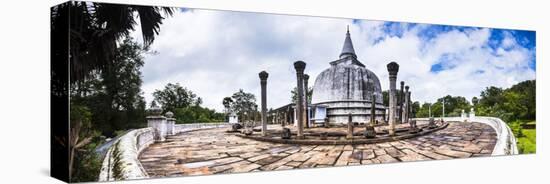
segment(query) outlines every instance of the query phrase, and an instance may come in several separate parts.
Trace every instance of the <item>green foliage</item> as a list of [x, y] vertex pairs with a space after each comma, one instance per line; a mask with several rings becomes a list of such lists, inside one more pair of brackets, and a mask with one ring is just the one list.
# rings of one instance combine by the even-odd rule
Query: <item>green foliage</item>
[[519, 151], [519, 152], [523, 154], [536, 153], [536, 129], [523, 129], [522, 134], [524, 136], [517, 138], [517, 143]]
[[156, 103], [160, 104], [164, 112], [172, 111], [173, 112], [178, 108], [185, 108], [197, 103], [199, 104], [203, 102], [192, 91], [182, 86], [178, 83], [174, 84], [168, 83], [163, 90], [157, 90], [153, 93], [154, 99]]
[[253, 113], [257, 113], [257, 109], [258, 105], [256, 103], [256, 99], [254, 94], [245, 92], [241, 89], [239, 89], [239, 91], [235, 93], [230, 97], [233, 101], [232, 105], [231, 110], [237, 114], [239, 118], [239, 120], [244, 120], [245, 114], [245, 113], [249, 115]]
[[[53, 40], [63, 40], [70, 41], [69, 54], [70, 66], [69, 71], [71, 84], [89, 78], [94, 71], [103, 70], [105, 66], [111, 63], [116, 54], [117, 43], [129, 35], [138, 26], [140, 26], [145, 46], [150, 45], [158, 33], [164, 17], [171, 16], [175, 9], [171, 8], [116, 4], [73, 1], [56, 6], [51, 9], [51, 31]], [[61, 62], [62, 57], [58, 57], [68, 48], [64, 48], [65, 44], [52, 44], [52, 53], [53, 62]], [[62, 37], [67, 37], [67, 29], [70, 29], [70, 36], [68, 40]], [[165, 16], [161, 16], [163, 12]], [[139, 17], [139, 24], [137, 20]]]
[[[445, 104], [445, 117], [454, 116], [460, 116], [462, 111], [468, 112], [471, 106], [469, 102], [464, 97], [458, 96], [453, 96], [447, 95], [447, 96], [440, 98], [433, 104], [429, 103], [425, 103], [421, 105], [419, 104], [418, 105], [417, 117], [428, 117], [430, 112], [430, 104], [431, 106], [431, 115], [434, 117], [441, 117], [443, 114], [443, 101]], [[416, 102], [415, 103], [420, 103]]]
[[[298, 99], [296, 98], [298, 98], [297, 93], [297, 87], [294, 87], [291, 91], [291, 101], [292, 103], [296, 103]], [[310, 87], [308, 89], [307, 101], [311, 103], [313, 91], [313, 89], [314, 88]]]
[[74, 172], [70, 182], [86, 182], [98, 180], [97, 179], [100, 172], [102, 162], [100, 156], [94, 152], [95, 147], [97, 146], [99, 142], [91, 144], [84, 148], [82, 153], [76, 155], [75, 159]]
[[109, 136], [113, 136], [114, 131], [142, 127], [146, 124], [145, 115], [145, 108], [146, 104], [140, 89], [142, 82], [140, 69], [144, 64], [142, 55], [146, 50], [131, 38], [127, 38], [118, 46], [114, 61], [105, 66], [103, 70], [95, 72], [91, 78], [77, 82], [71, 86], [71, 101], [72, 103], [88, 107], [92, 113], [93, 128], [98, 130], [104, 135]]
[[176, 118], [176, 123], [180, 124], [183, 123], [195, 123], [216, 122], [223, 122], [225, 119], [225, 114], [216, 112], [213, 110], [206, 108], [198, 106], [188, 106], [190, 107], [183, 108], [179, 108], [175, 109], [174, 114], [174, 118]]
[[481, 93], [481, 97], [478, 104], [476, 106], [479, 115], [500, 117], [503, 121], [508, 122], [527, 119], [532, 120], [536, 118], [536, 80], [527, 80], [519, 83], [507, 89], [503, 89], [495, 87], [488, 87]]
[[[176, 123], [193, 123], [216, 122], [221, 122], [225, 120], [225, 114], [216, 112], [215, 110], [206, 108], [201, 106], [202, 102], [202, 98], [198, 96], [190, 90], [182, 86], [178, 83], [174, 84], [168, 83], [163, 90], [157, 90], [153, 93], [154, 99], [153, 103], [158, 103], [162, 106], [164, 113], [169, 111], [174, 113], [174, 118], [176, 118]], [[232, 104], [232, 99], [224, 99], [224, 106]]]
[[102, 141], [99, 138], [99, 132], [93, 130], [91, 122], [92, 114], [87, 107], [75, 104], [71, 104], [70, 109], [70, 121], [72, 130], [71, 133], [71, 139], [77, 139], [78, 137], [79, 142], [74, 142], [70, 143], [70, 148], [74, 150], [70, 156], [73, 157], [73, 162], [71, 166], [72, 173], [70, 178], [72, 182], [90, 181], [95, 181], [99, 173], [101, 166], [101, 161], [98, 155], [94, 151], [95, 147]]

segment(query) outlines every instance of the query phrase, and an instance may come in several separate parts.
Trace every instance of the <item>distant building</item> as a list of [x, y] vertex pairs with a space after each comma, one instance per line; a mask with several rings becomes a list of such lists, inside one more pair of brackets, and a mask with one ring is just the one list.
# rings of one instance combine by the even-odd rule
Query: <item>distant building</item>
[[238, 117], [236, 113], [233, 112], [229, 114], [229, 123], [238, 123], [239, 121]]

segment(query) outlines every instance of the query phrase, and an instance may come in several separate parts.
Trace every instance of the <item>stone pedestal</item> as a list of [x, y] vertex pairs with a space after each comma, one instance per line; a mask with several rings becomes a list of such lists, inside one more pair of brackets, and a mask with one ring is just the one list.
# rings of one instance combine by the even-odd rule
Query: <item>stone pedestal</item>
[[411, 120], [409, 123], [409, 132], [412, 133], [417, 133], [421, 130], [419, 129], [418, 128], [416, 122], [416, 120]]
[[264, 71], [263, 71], [259, 73], [259, 76], [261, 84], [261, 111], [262, 131], [262, 136], [266, 136], [267, 134], [267, 117], [266, 92], [266, 82], [267, 84], [268, 73]]
[[390, 136], [396, 135], [395, 134], [395, 124], [396, 124], [398, 120], [397, 113], [396, 84], [397, 74], [399, 69], [399, 65], [394, 62], [392, 62], [387, 65], [387, 69], [389, 73], [390, 88], [389, 97], [389, 119], [388, 117], [389, 124], [388, 131]]
[[430, 117], [429, 119], [428, 128], [432, 129], [435, 128], [436, 128], [436, 126], [435, 121], [433, 117]]
[[157, 107], [153, 107], [151, 110], [152, 115], [146, 117], [147, 121], [148, 127], [152, 127], [154, 131], [153, 136], [155, 141], [157, 142], [161, 142], [165, 141], [165, 138], [167, 134], [167, 122], [166, 117], [162, 116], [161, 114], [162, 110], [161, 109]]
[[176, 121], [175, 117], [174, 119], [173, 116], [174, 115], [173, 113], [169, 111], [170, 112], [165, 113], [166, 121], [167, 121], [166, 126], [167, 135], [173, 135], [175, 134], [175, 130], [174, 128]]
[[329, 118], [328, 117], [324, 119], [324, 127], [326, 128], [330, 128]]
[[367, 124], [366, 129], [364, 133], [364, 136], [367, 138], [375, 138], [376, 136], [376, 132], [374, 126], [368, 125]]
[[233, 132], [237, 132], [238, 130], [243, 128], [243, 126], [241, 124], [237, 123], [233, 124], [231, 127], [231, 131]]
[[284, 128], [283, 127], [282, 132], [281, 138], [284, 139], [290, 139], [291, 137], [291, 132], [289, 128]]

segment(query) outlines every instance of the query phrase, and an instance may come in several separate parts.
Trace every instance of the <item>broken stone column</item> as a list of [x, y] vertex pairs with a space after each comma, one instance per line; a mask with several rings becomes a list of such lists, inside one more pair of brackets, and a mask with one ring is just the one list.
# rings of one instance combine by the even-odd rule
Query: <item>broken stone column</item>
[[308, 101], [308, 92], [309, 90], [308, 85], [309, 75], [305, 74], [304, 75], [304, 89], [305, 87], [304, 94], [304, 100], [305, 114], [304, 112], [305, 120], [305, 127], [308, 128], [309, 128], [309, 123], [310, 125], [309, 118], [310, 116], [309, 112]]
[[433, 117], [430, 117], [429, 119], [428, 128], [432, 129], [437, 127], [435, 123], [435, 121]]
[[387, 65], [387, 69], [389, 73], [390, 88], [389, 97], [389, 116], [388, 120], [389, 122], [389, 126], [388, 131], [391, 136], [395, 135], [395, 125], [398, 119], [397, 114], [397, 109], [396, 88], [396, 84], [397, 74], [399, 69], [399, 65], [394, 62], [392, 62]]
[[348, 115], [348, 119], [347, 128], [348, 126], [346, 138], [348, 139], [352, 139], [353, 137], [353, 130], [354, 126], [352, 120], [352, 116], [350, 112]]
[[267, 118], [266, 95], [266, 82], [267, 84], [268, 73], [265, 71], [263, 71], [259, 73], [259, 75], [261, 86], [261, 111], [262, 131], [262, 136], [266, 136], [267, 134]]
[[175, 133], [174, 127], [175, 125], [176, 119], [172, 117], [175, 115], [173, 113], [169, 111], [170, 112], [165, 113], [166, 121], [167, 121], [166, 126], [167, 124], [167, 135], [174, 135]]
[[365, 137], [368, 138], [373, 138], [377, 135], [376, 134], [374, 127], [375, 126], [376, 110], [376, 97], [373, 93], [372, 97], [371, 108], [370, 122], [366, 127], [364, 134]]
[[165, 141], [166, 131], [166, 117], [165, 117], [161, 115], [162, 111], [163, 110], [156, 106], [149, 111], [151, 111], [151, 115], [146, 117], [147, 121], [148, 127], [152, 127], [154, 132], [153, 133], [153, 137], [156, 142], [161, 142]]
[[416, 120], [411, 120], [409, 123], [409, 132], [412, 133], [417, 133], [421, 130], [417, 128]]
[[284, 139], [290, 139], [291, 137], [291, 133], [289, 128], [283, 128], [282, 131], [281, 138]]
[[410, 104], [409, 93], [409, 86], [405, 86], [404, 98], [405, 98], [403, 105], [403, 109], [402, 120], [403, 123], [408, 123], [409, 121], [409, 117], [410, 113], [409, 108]]
[[297, 79], [297, 93], [298, 99], [296, 104], [297, 106], [297, 127], [297, 139], [303, 139], [304, 137], [303, 133], [304, 121], [305, 121], [304, 117], [304, 101], [302, 93], [303, 95], [303, 86], [304, 88], [303, 82], [303, 78], [304, 72], [306, 65], [306, 63], [302, 61], [295, 61], [294, 66], [296, 71]]

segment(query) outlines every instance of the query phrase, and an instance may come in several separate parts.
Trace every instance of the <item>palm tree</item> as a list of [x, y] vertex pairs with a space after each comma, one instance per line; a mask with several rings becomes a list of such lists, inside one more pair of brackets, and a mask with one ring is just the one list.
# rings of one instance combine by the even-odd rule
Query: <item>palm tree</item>
[[[71, 121], [71, 126], [65, 123], [68, 116], [66, 109], [68, 102], [68, 81], [72, 85], [92, 77], [94, 73], [101, 71], [114, 60], [117, 45], [134, 30], [138, 24], [137, 19], [141, 28], [145, 48], [153, 42], [155, 37], [159, 32], [163, 19], [173, 14], [175, 9], [162, 7], [83, 2], [71, 1], [51, 8], [51, 104], [52, 114], [56, 114], [51, 119], [52, 151], [52, 164], [59, 168], [65, 167], [63, 159], [68, 159], [69, 170], [57, 170], [51, 175], [70, 179], [73, 169], [74, 158], [83, 147], [90, 143], [92, 137], [82, 134], [86, 131], [81, 120]], [[66, 134], [69, 128], [69, 135]]]
[[[174, 8], [147, 6], [130, 5], [71, 1], [52, 8], [51, 13], [51, 21], [52, 47], [63, 47], [61, 48], [52, 48], [52, 52], [58, 51], [63, 53], [63, 49], [67, 49], [65, 44], [53, 43], [59, 41], [63, 41], [68, 35], [70, 47], [68, 51], [70, 66], [70, 82], [75, 83], [89, 76], [90, 72], [94, 70], [100, 70], [110, 62], [112, 62], [118, 41], [127, 36], [134, 30], [138, 24], [136, 19], [139, 19], [145, 48], [153, 42], [156, 35], [158, 35], [162, 22], [165, 17], [170, 16], [174, 13]], [[52, 56], [52, 62], [60, 62], [53, 57], [57, 53], [53, 53]]]

